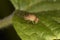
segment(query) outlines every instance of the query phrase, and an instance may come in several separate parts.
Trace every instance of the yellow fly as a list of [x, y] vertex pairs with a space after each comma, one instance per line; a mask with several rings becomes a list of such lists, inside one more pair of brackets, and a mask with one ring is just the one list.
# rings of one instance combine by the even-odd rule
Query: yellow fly
[[24, 16], [24, 20], [32, 21], [33, 22], [38, 23], [39, 19], [39, 18], [36, 17], [36, 16], [32, 14], [29, 14]]

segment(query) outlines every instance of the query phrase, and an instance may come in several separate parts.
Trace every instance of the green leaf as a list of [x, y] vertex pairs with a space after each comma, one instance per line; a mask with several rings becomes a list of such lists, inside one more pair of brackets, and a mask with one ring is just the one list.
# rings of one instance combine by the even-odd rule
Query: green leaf
[[60, 21], [59, 23], [60, 19], [60, 10], [48, 11], [44, 12], [32, 13], [35, 15], [39, 18], [39, 22], [37, 24], [27, 23], [29, 21], [25, 21], [22, 17], [23, 16], [19, 14], [22, 14], [27, 13], [28, 15], [28, 12], [17, 10], [14, 12], [13, 23], [14, 27], [17, 33], [21, 38], [23, 40], [52, 40], [60, 38]]
[[[11, 0], [11, 1], [14, 5], [14, 6], [16, 9], [15, 13], [14, 11], [13, 21], [12, 21], [15, 29], [17, 33], [19, 36], [19, 38], [20, 36], [22, 40], [49, 40], [60, 39], [60, 1], [58, 0]], [[39, 18], [39, 22], [36, 24], [34, 24], [31, 22], [24, 20], [23, 15], [25, 15], [25, 13], [27, 14], [31, 13], [29, 14], [34, 14], [35, 15]]]
[[32, 12], [37, 12], [44, 11], [53, 10], [57, 9], [55, 10], [60, 10], [60, 0], [11, 0], [11, 1], [14, 5], [15, 8], [21, 10]]

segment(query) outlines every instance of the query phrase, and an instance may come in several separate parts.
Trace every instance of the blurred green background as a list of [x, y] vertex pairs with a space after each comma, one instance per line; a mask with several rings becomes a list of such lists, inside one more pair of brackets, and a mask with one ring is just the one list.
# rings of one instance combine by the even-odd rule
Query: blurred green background
[[0, 0], [0, 19], [5, 17], [6, 16], [10, 15], [14, 10], [14, 8], [11, 2], [9, 1], [11, 0]]
[[[13, 27], [13, 25], [9, 25], [8, 28], [6, 28], [0, 29], [0, 40], [21, 40], [18, 36], [16, 32]], [[12, 15], [12, 13], [14, 10], [14, 8], [11, 2], [9, 1], [11, 0], [0, 0], [0, 19], [4, 19], [2, 18], [9, 16], [11, 13]]]

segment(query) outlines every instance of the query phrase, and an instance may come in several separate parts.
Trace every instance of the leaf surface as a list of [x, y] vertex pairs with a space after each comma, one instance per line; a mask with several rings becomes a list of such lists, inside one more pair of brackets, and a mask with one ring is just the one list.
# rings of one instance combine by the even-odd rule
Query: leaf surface
[[[20, 36], [22, 40], [50, 40], [59, 39], [60, 37], [60, 1], [58, 0], [11, 0], [14, 5], [16, 9], [16, 11], [14, 13], [13, 20], [13, 24], [16, 31], [19, 36], [19, 38]], [[39, 22], [36, 24], [32, 24], [32, 22], [25, 21], [22, 16], [25, 14], [26, 12], [26, 14], [31, 13], [35, 15], [39, 18]]]
[[[22, 39], [23, 40], [41, 40], [39, 39], [44, 40], [51, 40], [60, 38], [59, 34], [60, 36], [60, 25], [59, 18], [60, 20], [60, 15], [59, 11], [55, 10], [53, 11], [41, 12], [42, 13], [38, 12], [40, 13], [35, 13], [33, 14], [37, 15], [38, 19], [39, 17], [39, 22], [36, 24], [32, 24], [32, 22], [30, 23], [27, 22], [29, 21], [25, 21], [22, 17], [21, 19], [21, 15], [17, 15], [21, 13], [24, 14], [26, 12], [16, 11], [14, 16], [13, 19], [14, 28], [16, 29], [17, 33]], [[28, 14], [28, 13], [27, 12], [27, 14]]]
[[55, 10], [60, 10], [60, 0], [11, 0], [11, 1], [14, 5], [15, 8], [21, 10], [32, 12], [37, 12], [44, 11], [53, 10], [57, 9]]

